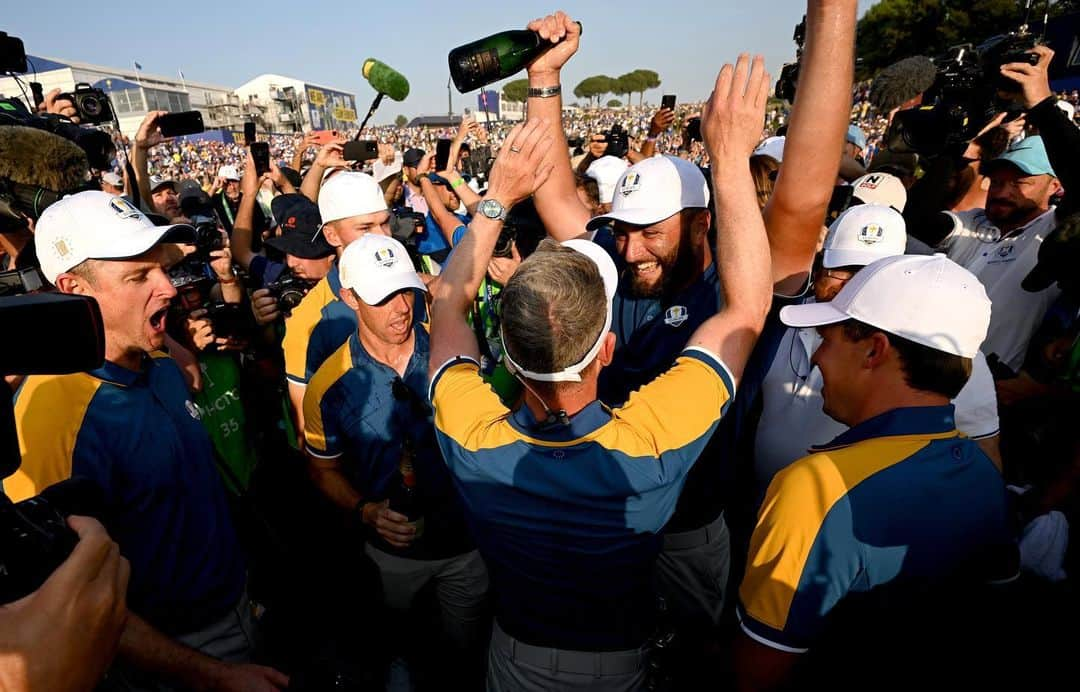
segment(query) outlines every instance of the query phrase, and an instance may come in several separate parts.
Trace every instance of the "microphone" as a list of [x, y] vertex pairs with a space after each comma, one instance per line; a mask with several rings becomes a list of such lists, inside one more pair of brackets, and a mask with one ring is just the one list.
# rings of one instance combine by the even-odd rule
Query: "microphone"
[[873, 81], [868, 99], [879, 111], [887, 112], [907, 102], [926, 91], [935, 82], [937, 75], [937, 69], [931, 59], [924, 56], [913, 56], [902, 60], [883, 69]]
[[402, 101], [408, 96], [410, 89], [407, 79], [401, 74], [392, 68], [377, 60], [369, 58], [363, 63], [362, 74], [377, 92], [385, 94], [395, 101]]

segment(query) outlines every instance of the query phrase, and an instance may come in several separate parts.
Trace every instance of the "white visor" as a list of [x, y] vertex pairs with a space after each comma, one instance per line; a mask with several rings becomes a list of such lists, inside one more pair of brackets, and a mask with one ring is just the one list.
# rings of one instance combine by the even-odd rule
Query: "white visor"
[[[612, 319], [612, 303], [618, 283], [618, 274], [615, 264], [605, 250], [592, 241], [581, 238], [576, 238], [562, 243], [562, 245], [569, 247], [589, 257], [596, 265], [603, 280], [606, 299], [606, 315], [604, 325], [593, 345], [580, 361], [555, 373], [536, 373], [520, 367], [513, 359], [508, 349], [504, 348], [505, 361], [510, 371], [530, 380], [545, 382], [581, 382], [580, 372], [595, 360], [611, 327]], [[505, 338], [500, 328], [500, 336], [505, 344]]]

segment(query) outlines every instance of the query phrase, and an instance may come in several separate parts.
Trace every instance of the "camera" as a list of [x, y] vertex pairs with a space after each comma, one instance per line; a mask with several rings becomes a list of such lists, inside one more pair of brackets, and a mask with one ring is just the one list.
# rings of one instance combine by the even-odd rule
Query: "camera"
[[967, 44], [956, 46], [933, 60], [938, 70], [935, 80], [923, 95], [921, 106], [898, 112], [886, 137], [887, 149], [899, 153], [915, 152], [927, 156], [933, 156], [964, 146], [978, 135], [984, 126], [999, 112], [1008, 112], [1013, 119], [1023, 111], [1018, 105], [1007, 99], [1000, 98], [998, 92], [1015, 92], [1018, 86], [1015, 81], [1000, 75], [1000, 67], [1011, 62], [1023, 62], [1034, 65], [1038, 62], [1038, 55], [1028, 52], [1038, 44], [1034, 36], [1022, 29], [1017, 32], [992, 37], [977, 47]]
[[275, 281], [264, 286], [276, 300], [279, 312], [284, 316], [288, 316], [294, 308], [300, 304], [306, 294], [317, 283], [308, 280], [302, 279], [290, 273], [285, 273]]
[[627, 156], [629, 149], [629, 139], [628, 134], [619, 123], [615, 123], [606, 134], [608, 145], [605, 155], [609, 156], [613, 156], [621, 158]]
[[402, 211], [397, 211], [391, 215], [390, 222], [391, 236], [407, 247], [416, 244], [415, 237], [420, 229], [426, 226], [426, 216], [420, 212]]
[[531, 199], [516, 204], [508, 213], [506, 220], [494, 247], [492, 257], [509, 258], [513, 256], [513, 249], [515, 245], [522, 260], [532, 254], [546, 235], [546, 231]]
[[214, 336], [222, 338], [235, 338], [239, 339], [246, 338], [254, 327], [253, 317], [245, 305], [240, 303], [227, 303], [218, 301], [205, 304], [206, 317], [212, 323]]
[[796, 91], [802, 54], [805, 42], [806, 22], [806, 15], [795, 27], [792, 38], [796, 45], [796, 62], [784, 64], [775, 86], [775, 96], [791, 103], [795, 101]]
[[87, 83], [77, 83], [73, 92], [60, 94], [57, 99], [68, 99], [73, 103], [82, 124], [95, 124], [110, 123], [115, 119], [109, 98], [103, 90], [93, 87]]
[[35, 268], [16, 269], [0, 272], [0, 296], [11, 296], [34, 292], [41, 289], [45, 283], [44, 279], [39, 270]]

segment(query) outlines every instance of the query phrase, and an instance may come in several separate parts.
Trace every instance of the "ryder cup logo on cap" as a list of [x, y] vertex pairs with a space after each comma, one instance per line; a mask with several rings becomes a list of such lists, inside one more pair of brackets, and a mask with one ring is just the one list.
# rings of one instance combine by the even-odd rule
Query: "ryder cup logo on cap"
[[385, 199], [381, 188], [370, 175], [358, 172], [346, 171], [337, 173], [325, 180], [319, 192], [318, 205], [323, 224], [342, 219], [370, 214], [387, 210]]
[[639, 226], [648, 226], [664, 220], [685, 209], [699, 208], [706, 209], [709, 205], [709, 193], [704, 175], [697, 166], [685, 160], [669, 156], [657, 156], [642, 161], [627, 169], [617, 185], [618, 194], [614, 196], [610, 213], [593, 218], [587, 225], [589, 231], [616, 221]]
[[64, 198], [48, 207], [42, 214], [35, 227], [35, 237], [41, 271], [50, 282], [55, 284], [58, 276], [89, 259], [124, 259], [139, 256], [160, 242], [193, 242], [195, 229], [188, 225], [157, 226], [125, 199], [100, 191], [85, 191]]
[[402, 244], [391, 237], [369, 233], [347, 245], [339, 262], [339, 276], [342, 287], [354, 290], [361, 300], [368, 305], [376, 305], [394, 293], [406, 289], [427, 290], [411, 263], [399, 259], [409, 257]]
[[783, 307], [780, 313], [781, 322], [792, 327], [818, 327], [854, 319], [891, 334], [939, 351], [967, 358], [974, 358], [986, 336], [990, 321], [991, 303], [982, 284], [972, 273], [940, 254], [932, 255], [905, 255], [886, 258], [870, 264], [849, 280], [832, 301]]
[[904, 254], [907, 242], [906, 225], [902, 215], [891, 207], [871, 204], [852, 206], [843, 212], [830, 226], [823, 245], [823, 266], [827, 269], [851, 266], [864, 266], [882, 258]]

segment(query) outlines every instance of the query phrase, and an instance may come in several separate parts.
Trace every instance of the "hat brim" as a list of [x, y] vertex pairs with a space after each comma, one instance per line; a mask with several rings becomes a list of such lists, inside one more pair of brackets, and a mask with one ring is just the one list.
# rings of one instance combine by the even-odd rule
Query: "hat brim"
[[264, 241], [264, 244], [281, 252], [303, 259], [321, 259], [333, 255], [335, 250], [320, 232], [316, 234], [314, 241], [305, 240], [302, 234], [292, 234], [272, 237]]
[[1004, 166], [1009, 165], [1021, 172], [1024, 176], [1047, 175], [1056, 177], [1052, 171], [1040, 170], [1026, 163], [1009, 159], [1000, 158], [988, 162], [982, 165], [981, 170], [981, 174], [988, 175]]
[[586, 225], [586, 229], [591, 231], [603, 226], [608, 225], [616, 221], [635, 226], [649, 226], [665, 220], [678, 213], [681, 209], [659, 211], [647, 208], [631, 208], [612, 212], [593, 218]]
[[377, 305], [396, 292], [407, 289], [416, 289], [427, 293], [427, 288], [415, 272], [398, 274], [390, 280], [377, 286], [369, 286], [362, 289], [352, 287], [363, 302], [369, 305]]
[[110, 246], [88, 257], [88, 259], [113, 260], [132, 258], [141, 255], [157, 245], [163, 243], [176, 243], [189, 244], [195, 242], [195, 229], [189, 224], [175, 224], [168, 226], [155, 227], [155, 233], [146, 232], [138, 233], [131, 233], [117, 236]]
[[832, 269], [850, 266], [866, 266], [876, 261], [894, 255], [848, 249], [825, 249], [823, 253], [822, 266], [827, 269]]
[[152, 193], [157, 191], [164, 187], [172, 187], [175, 192], [177, 187], [175, 181], [171, 180], [165, 180], [160, 182], [156, 185], [151, 188]]
[[849, 315], [837, 309], [829, 302], [823, 303], [810, 303], [783, 307], [780, 312], [780, 320], [785, 325], [798, 328], [824, 326], [841, 322], [851, 319]]

